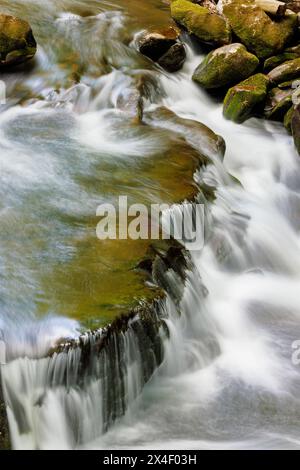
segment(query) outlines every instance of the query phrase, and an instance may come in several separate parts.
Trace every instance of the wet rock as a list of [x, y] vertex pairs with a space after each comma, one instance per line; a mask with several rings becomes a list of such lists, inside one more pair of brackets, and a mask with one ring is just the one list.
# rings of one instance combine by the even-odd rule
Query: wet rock
[[174, 27], [169, 27], [169, 28], [143, 32], [137, 40], [137, 45], [140, 52], [152, 60], [156, 62], [165, 54], [169, 51], [170, 47], [174, 45], [179, 37], [180, 33], [179, 30]]
[[171, 14], [174, 20], [187, 29], [189, 33], [193, 34], [203, 42], [217, 46], [231, 43], [231, 33], [230, 28], [225, 18], [218, 13], [212, 13], [209, 9], [197, 4], [191, 2], [187, 0], [176, 0], [171, 3]]
[[288, 61], [272, 70], [268, 75], [271, 81], [277, 84], [295, 79], [300, 78], [300, 58]]
[[205, 88], [209, 89], [221, 87], [234, 84], [250, 76], [254, 72], [258, 65], [259, 61], [256, 56], [248, 52], [242, 44], [237, 43], [219, 48], [209, 53], [202, 63], [196, 69], [192, 79]]
[[289, 110], [286, 113], [283, 120], [284, 126], [289, 133], [292, 134], [292, 132], [291, 123], [294, 110], [294, 108], [292, 105]]
[[276, 56], [273, 56], [267, 59], [264, 63], [264, 71], [267, 72], [271, 71], [271, 70], [280, 65], [288, 61], [300, 58], [300, 48], [299, 51], [295, 52], [283, 52], [283, 53]]
[[153, 111], [146, 114], [145, 121], [150, 124], [154, 122], [158, 126], [175, 131], [184, 137], [186, 141], [196, 149], [202, 157], [202, 163], [206, 164], [210, 160], [212, 160], [216, 157], [224, 158], [226, 147], [224, 139], [220, 136], [216, 134], [209, 128], [200, 122], [189, 119], [182, 118], [178, 116], [173, 112], [165, 107], [161, 107], [156, 109]]
[[262, 104], [266, 98], [269, 81], [269, 79], [264, 75], [260, 73], [249, 78], [230, 89], [225, 97], [223, 113], [226, 118], [238, 123], [241, 123], [253, 115], [258, 106]]
[[116, 104], [117, 108], [124, 112], [137, 123], [141, 122], [143, 118], [144, 106], [144, 99], [148, 99], [151, 101], [153, 97], [157, 96], [157, 92], [159, 88], [158, 84], [153, 74], [147, 72], [138, 74], [131, 79], [131, 83], [128, 87], [124, 87], [117, 98]]
[[288, 9], [296, 13], [299, 13], [300, 11], [300, 1], [296, 0], [292, 1], [288, 1], [286, 5]]
[[156, 62], [163, 68], [169, 72], [175, 72], [181, 69], [186, 58], [185, 46], [178, 41], [181, 32], [175, 27], [171, 27], [150, 32], [145, 32], [138, 38], [137, 43], [140, 52], [155, 62]]
[[7, 450], [10, 448], [9, 439], [8, 423], [7, 419], [6, 410], [2, 393], [1, 380], [1, 374], [0, 376], [0, 451], [3, 450]]
[[182, 43], [177, 43], [170, 47], [170, 48], [158, 61], [159, 65], [167, 71], [170, 72], [175, 72], [181, 69], [185, 61], [186, 57], [186, 52], [185, 47]]
[[268, 95], [266, 103], [264, 113], [265, 111], [265, 116], [269, 119], [282, 121], [286, 113], [292, 105], [292, 95], [294, 90], [290, 88], [286, 89], [281, 89], [276, 87], [272, 89]]
[[277, 54], [281, 52], [295, 34], [297, 29], [297, 16], [292, 14], [285, 17], [279, 20], [274, 21], [259, 7], [254, 4], [252, 0], [223, 0], [223, 13], [228, 19], [232, 29], [236, 35], [246, 47], [260, 58], [264, 59]]
[[294, 141], [297, 150], [300, 156], [300, 105], [297, 105], [294, 110], [292, 114], [291, 121], [291, 128]]
[[30, 26], [27, 22], [15, 17], [2, 14], [0, 14], [0, 65], [1, 67], [13, 65], [25, 62], [33, 58], [36, 52], [37, 46]]
[[192, 2], [197, 4], [208, 9], [211, 13], [219, 13], [219, 11], [217, 7], [216, 2], [212, 0], [192, 0]]

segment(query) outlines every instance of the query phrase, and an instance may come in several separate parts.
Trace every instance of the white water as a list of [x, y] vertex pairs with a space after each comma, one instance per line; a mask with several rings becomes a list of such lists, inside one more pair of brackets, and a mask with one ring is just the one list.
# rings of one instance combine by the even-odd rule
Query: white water
[[[191, 253], [196, 269], [196, 273], [191, 273], [182, 307], [186, 315], [179, 321], [170, 321], [171, 337], [166, 361], [159, 374], [146, 388], [138, 403], [134, 405], [126, 417], [99, 440], [94, 442], [92, 448], [205, 449], [300, 448], [299, 413], [300, 369], [292, 363], [292, 343], [300, 337], [300, 314], [299, 293], [300, 287], [299, 214], [300, 162], [290, 139], [280, 125], [252, 119], [242, 127], [223, 120], [221, 106], [216, 104], [189, 79], [200, 58], [190, 51], [188, 65], [176, 78], [163, 77], [163, 82], [167, 96], [163, 103], [182, 117], [200, 120], [224, 137], [227, 145], [225, 168], [242, 183], [243, 188], [233, 185], [223, 185], [220, 176], [211, 168], [207, 171], [219, 182], [217, 199], [212, 208], [211, 238], [201, 253]], [[213, 359], [202, 343], [210, 337], [215, 339], [220, 349], [220, 354]], [[198, 274], [209, 293], [207, 297], [200, 299]]]
[[[47, 361], [16, 360], [3, 368], [4, 385], [9, 399], [14, 399], [7, 389], [8, 383], [25, 407], [31, 427], [21, 435], [15, 423], [23, 420], [9, 409], [9, 417], [14, 448], [74, 448], [79, 446], [74, 440], [65, 413], [75, 413], [74, 424], [82, 423], [83, 448], [213, 449], [220, 448], [300, 448], [299, 412], [300, 368], [292, 364], [292, 343], [300, 338], [300, 307], [298, 298], [300, 286], [299, 222], [300, 202], [300, 163], [290, 139], [280, 125], [254, 120], [239, 126], [223, 120], [221, 107], [190, 81], [191, 73], [202, 58], [190, 50], [188, 62], [184, 70], [175, 76], [162, 75], [161, 80], [166, 93], [162, 103], [181, 116], [199, 120], [224, 137], [227, 145], [225, 168], [241, 182], [242, 186], [231, 182], [224, 172], [210, 166], [196, 178], [216, 181], [218, 189], [217, 199], [211, 208], [210, 236], [204, 249], [199, 253], [191, 253], [195, 268], [189, 275], [181, 308], [182, 316], [178, 317], [171, 300], [167, 300], [168, 324], [171, 333], [170, 341], [166, 341], [166, 355], [164, 363], [137, 400], [131, 400], [128, 412], [106, 434], [102, 435], [102, 416], [97, 405], [101, 399], [101, 384], [95, 381], [84, 394], [76, 391], [67, 394], [63, 386], [39, 399], [44, 389]], [[139, 359], [129, 373], [129, 387], [139, 380]], [[95, 116], [86, 114], [82, 119], [87, 130]]]

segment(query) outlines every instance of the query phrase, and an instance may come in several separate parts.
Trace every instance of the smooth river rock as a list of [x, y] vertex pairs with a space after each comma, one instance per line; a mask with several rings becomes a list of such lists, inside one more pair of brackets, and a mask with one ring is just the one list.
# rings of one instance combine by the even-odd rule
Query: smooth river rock
[[248, 52], [242, 44], [237, 43], [225, 46], [224, 46], [209, 53], [201, 64], [196, 69], [192, 79], [205, 88], [209, 89], [218, 88], [228, 85], [232, 85], [250, 76], [254, 72], [258, 65], [259, 61], [256, 56]]
[[297, 27], [297, 15], [289, 15], [279, 20], [274, 21], [259, 7], [251, 0], [223, 0], [223, 13], [228, 19], [232, 29], [235, 34], [246, 47], [260, 58], [267, 58], [277, 54], [283, 50], [296, 33]]
[[203, 42], [217, 46], [231, 43], [231, 31], [227, 21], [223, 16], [218, 13], [212, 13], [209, 9], [186, 0], [176, 0], [171, 3], [171, 14], [174, 20], [187, 29], [189, 33], [193, 34]]
[[0, 67], [13, 65], [28, 61], [33, 58], [37, 50], [37, 46], [31, 27], [27, 22], [12, 16], [0, 14]]
[[259, 73], [251, 77], [230, 89], [229, 90], [225, 98], [224, 103], [223, 113], [225, 117], [237, 123], [241, 123], [253, 115], [256, 108], [266, 99], [269, 82], [269, 79], [263, 74]]

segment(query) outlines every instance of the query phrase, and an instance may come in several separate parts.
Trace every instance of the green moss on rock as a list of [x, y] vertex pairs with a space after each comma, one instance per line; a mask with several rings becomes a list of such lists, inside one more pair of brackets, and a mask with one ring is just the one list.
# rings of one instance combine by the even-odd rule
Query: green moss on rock
[[247, 119], [252, 116], [254, 111], [258, 105], [262, 104], [266, 97], [269, 81], [265, 75], [259, 73], [242, 82], [229, 90], [225, 98], [223, 112], [226, 118], [238, 123], [242, 123]]
[[37, 47], [30, 25], [27, 22], [15, 17], [2, 14], [0, 14], [0, 66], [14, 65], [15, 64], [24, 62], [30, 59], [35, 55]]
[[255, 53], [260, 58], [264, 59], [277, 54], [282, 51], [288, 42], [292, 39], [296, 32], [297, 28], [297, 15], [289, 15], [279, 20], [273, 21], [261, 8], [257, 6], [250, 0], [227, 0], [223, 8], [223, 13], [228, 19], [232, 29], [236, 35], [247, 48]]
[[258, 65], [259, 61], [256, 56], [248, 52], [242, 44], [237, 43], [219, 48], [209, 53], [202, 63], [196, 69], [193, 76], [193, 80], [197, 82], [203, 87], [208, 89], [219, 88], [228, 85], [234, 84], [250, 76], [254, 72]]
[[271, 71], [271, 70], [280, 65], [288, 61], [296, 59], [300, 57], [300, 52], [299, 54], [290, 52], [283, 52], [283, 53], [276, 56], [273, 56], [267, 59], [264, 63], [264, 71], [267, 72]]
[[280, 83], [285, 82], [299, 78], [300, 78], [300, 58], [288, 61], [272, 70], [268, 75], [271, 81], [277, 84]]
[[191, 33], [198, 37], [203, 42], [214, 45], [220, 45], [229, 44], [231, 41], [231, 30], [225, 18], [219, 14], [212, 12], [206, 8], [186, 0], [177, 0], [171, 3], [171, 14], [174, 20], [183, 26]]

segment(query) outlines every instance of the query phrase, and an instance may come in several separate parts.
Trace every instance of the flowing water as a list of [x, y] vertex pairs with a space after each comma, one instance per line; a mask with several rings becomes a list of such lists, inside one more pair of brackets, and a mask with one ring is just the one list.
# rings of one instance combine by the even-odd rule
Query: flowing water
[[[172, 76], [164, 73], [136, 54], [130, 43], [135, 33], [145, 27], [150, 18], [155, 25], [168, 21], [168, 7], [161, 1], [46, 1], [42, 7], [32, 0], [0, 1], [1, 9], [29, 18], [41, 45], [35, 69], [9, 79], [10, 99], [1, 116], [1, 281], [0, 326], [9, 347], [10, 362], [1, 368], [13, 448], [115, 449], [132, 448], [170, 449], [261, 448], [299, 448], [299, 412], [300, 368], [292, 363], [293, 342], [300, 339], [300, 310], [298, 296], [300, 285], [299, 229], [300, 197], [300, 163], [290, 138], [279, 124], [252, 119], [241, 126], [223, 120], [221, 104], [192, 83], [191, 75], [204, 53], [186, 37], [188, 59], [182, 71]], [[180, 148], [172, 133], [175, 128], [166, 123], [163, 131], [156, 122], [150, 130], [130, 125], [116, 110], [118, 97], [129, 88], [136, 70], [147, 71], [156, 82], [146, 105], [148, 113], [162, 104], [181, 117], [202, 122], [224, 137], [227, 147], [224, 163], [217, 159], [196, 173], [195, 180], [217, 188], [216, 199], [208, 204], [209, 212], [206, 223], [206, 243], [203, 251], [190, 253], [192, 263], [184, 287], [179, 276], [169, 279], [170, 284], [180, 284], [184, 294], [178, 306], [170, 294], [156, 306], [155, 318], [163, 318], [170, 333], [158, 326], [159, 346], [154, 340], [145, 346], [138, 318], [134, 318], [127, 331], [111, 339], [105, 352], [92, 364], [82, 384], [78, 378], [82, 360], [80, 348], [39, 360], [59, 338], [77, 338], [84, 327], [105, 324], [117, 302], [121, 311], [128, 305], [126, 276], [119, 277], [121, 298], [101, 300], [107, 289], [98, 277], [103, 254], [93, 240], [95, 206], [101, 201], [112, 201], [120, 190], [141, 201], [179, 201], [185, 193], [168, 187], [168, 169], [160, 171], [139, 163], [140, 159], [163, 162], [155, 156], [175, 145], [177, 152], [189, 152], [186, 147]], [[129, 285], [136, 291], [141, 281], [134, 278]], [[95, 312], [99, 304], [103, 316], [99, 321]], [[125, 249], [113, 255], [122, 259]], [[79, 74], [82, 84], [75, 84]], [[190, 151], [198, 144], [192, 141]]]

